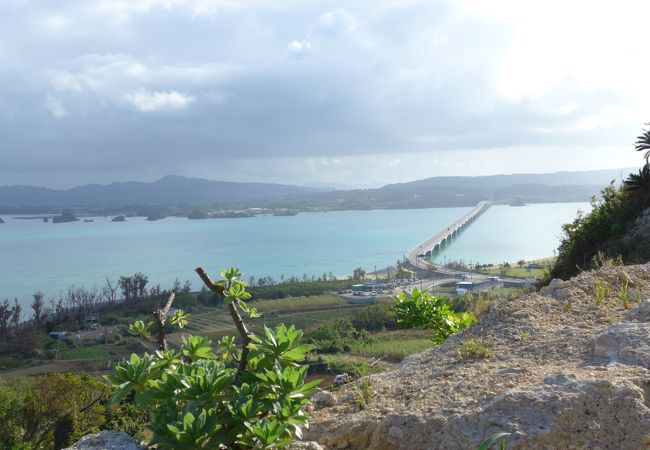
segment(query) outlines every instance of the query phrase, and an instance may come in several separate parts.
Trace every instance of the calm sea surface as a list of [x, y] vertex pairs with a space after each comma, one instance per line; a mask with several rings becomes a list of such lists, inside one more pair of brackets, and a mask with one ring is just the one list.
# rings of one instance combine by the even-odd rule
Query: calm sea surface
[[[56, 296], [70, 285], [85, 286], [102, 285], [106, 276], [113, 279], [139, 271], [148, 275], [151, 283], [169, 287], [175, 278], [190, 280], [196, 289], [201, 285], [193, 269], [201, 265], [216, 277], [220, 268], [239, 266], [246, 278], [270, 275], [277, 279], [293, 275], [333, 273], [344, 277], [360, 265], [369, 271], [394, 263], [410, 249], [467, 212], [472, 208], [437, 208], [433, 209], [354, 211], [300, 214], [292, 217], [262, 217], [235, 219], [190, 220], [175, 217], [149, 223], [142, 218], [129, 218], [123, 223], [112, 223], [109, 218], [96, 218], [90, 223], [79, 222], [58, 224], [46, 223], [39, 220], [24, 220], [3, 216], [6, 223], [0, 225], [0, 299], [17, 297], [22, 304], [28, 306], [33, 291], [42, 290], [48, 299]], [[572, 220], [579, 209], [588, 210], [588, 203], [532, 204], [524, 207], [493, 206], [456, 239], [445, 251], [434, 258], [439, 261], [455, 259], [482, 263], [536, 259], [553, 255], [558, 244], [562, 224]]]

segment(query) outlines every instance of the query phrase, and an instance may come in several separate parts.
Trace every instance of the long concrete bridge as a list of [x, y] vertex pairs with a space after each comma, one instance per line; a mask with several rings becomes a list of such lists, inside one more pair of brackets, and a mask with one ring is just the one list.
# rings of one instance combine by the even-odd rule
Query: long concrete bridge
[[458, 235], [461, 231], [467, 227], [478, 217], [492, 205], [487, 201], [481, 201], [469, 212], [448, 226], [419, 245], [410, 250], [405, 256], [406, 261], [416, 268], [429, 270], [434, 269], [439, 272], [452, 274], [458, 272], [453, 270], [447, 269], [437, 264], [432, 264], [427, 258], [434, 252], [438, 251], [448, 245], [452, 239]]

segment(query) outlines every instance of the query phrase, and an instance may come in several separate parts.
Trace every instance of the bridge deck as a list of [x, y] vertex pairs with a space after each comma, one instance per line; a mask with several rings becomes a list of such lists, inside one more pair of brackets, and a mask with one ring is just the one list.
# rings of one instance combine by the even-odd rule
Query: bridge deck
[[447, 239], [451, 237], [490, 207], [491, 203], [487, 201], [481, 201], [472, 210], [419, 245], [410, 250], [405, 256], [406, 260], [416, 267], [426, 269], [430, 264], [421, 257], [432, 251], [437, 247], [439, 248]]

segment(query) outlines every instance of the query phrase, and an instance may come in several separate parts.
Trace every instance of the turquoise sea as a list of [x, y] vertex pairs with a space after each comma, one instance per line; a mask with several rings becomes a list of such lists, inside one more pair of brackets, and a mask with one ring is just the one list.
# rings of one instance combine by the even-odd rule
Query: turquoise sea
[[[6, 223], [0, 225], [0, 299], [17, 297], [24, 306], [29, 305], [31, 294], [40, 289], [48, 299], [56, 297], [70, 285], [83, 286], [102, 285], [106, 276], [113, 279], [139, 271], [149, 275], [150, 283], [170, 287], [175, 278], [189, 279], [197, 290], [201, 283], [192, 270], [201, 265], [216, 276], [220, 268], [239, 266], [246, 278], [270, 275], [275, 278], [330, 273], [343, 278], [360, 265], [368, 271], [394, 264], [410, 249], [472, 208], [437, 208], [432, 209], [353, 211], [318, 213], [304, 213], [290, 217], [265, 216], [252, 218], [193, 220], [175, 217], [147, 223], [143, 218], [129, 218], [124, 223], [112, 223], [109, 218], [94, 218], [94, 222], [53, 223], [2, 216]], [[484, 263], [536, 259], [553, 255], [558, 244], [562, 224], [572, 220], [579, 209], [589, 210], [588, 203], [531, 204], [524, 207], [492, 206], [435, 259], [440, 261], [453, 259]]]

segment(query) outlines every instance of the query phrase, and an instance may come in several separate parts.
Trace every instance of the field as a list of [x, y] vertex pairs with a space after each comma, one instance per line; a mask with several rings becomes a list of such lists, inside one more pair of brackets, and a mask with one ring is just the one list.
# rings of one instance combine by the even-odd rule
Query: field
[[352, 347], [350, 353], [356, 355], [368, 358], [379, 358], [385, 361], [397, 363], [407, 356], [416, 353], [422, 352], [434, 346], [429, 336], [430, 332], [423, 330], [410, 330], [406, 331], [396, 331], [373, 334], [373, 342], [364, 344], [358, 344]]
[[108, 356], [108, 353], [103, 345], [93, 345], [95, 346], [82, 347], [68, 350], [63, 352], [64, 359], [70, 360], [83, 359], [100, 358], [104, 358]]
[[511, 266], [509, 269], [497, 268], [485, 270], [479, 270], [478, 272], [483, 274], [516, 278], [533, 278], [538, 280], [542, 279], [548, 275], [548, 268], [532, 268]]
[[[21, 357], [15, 361], [7, 354], [0, 367], [18, 374], [31, 374], [52, 371], [86, 370], [103, 372], [117, 361], [133, 353], [152, 352], [155, 348], [154, 341], [144, 342], [127, 334], [126, 324], [139, 320], [149, 321], [151, 316], [139, 311], [128, 311], [121, 308], [102, 314], [102, 325], [98, 332], [106, 335], [104, 343], [93, 335], [74, 342], [53, 342], [44, 332], [40, 339], [34, 357], [28, 358]], [[264, 326], [274, 327], [281, 323], [293, 325], [307, 333], [321, 325], [341, 319], [352, 320], [362, 311], [372, 305], [391, 305], [394, 300], [390, 297], [350, 297], [332, 294], [292, 297], [275, 300], [258, 300], [249, 303], [263, 315], [259, 318], [245, 320], [251, 332], [262, 334]], [[349, 371], [360, 365], [372, 365], [372, 371], [380, 371], [392, 367], [405, 356], [431, 348], [431, 344], [425, 332], [411, 330], [407, 331], [380, 332], [372, 334], [372, 339], [365, 344], [356, 343], [343, 354], [318, 354], [311, 357], [318, 360], [316, 366], [321, 368], [316, 373], [325, 375]], [[188, 326], [181, 330], [176, 330], [168, 334], [168, 344], [173, 347], [180, 347], [184, 335], [195, 334], [204, 336], [215, 341], [226, 335], [239, 336], [224, 303], [210, 308], [195, 302], [185, 309], [190, 313]]]
[[254, 307], [261, 312], [268, 312], [275, 311], [279, 313], [290, 311], [299, 311], [309, 309], [313, 309], [330, 307], [342, 305], [346, 305], [350, 302], [340, 296], [331, 294], [329, 295], [319, 295], [307, 297], [294, 297], [278, 300], [267, 300], [251, 302], [250, 306]]

